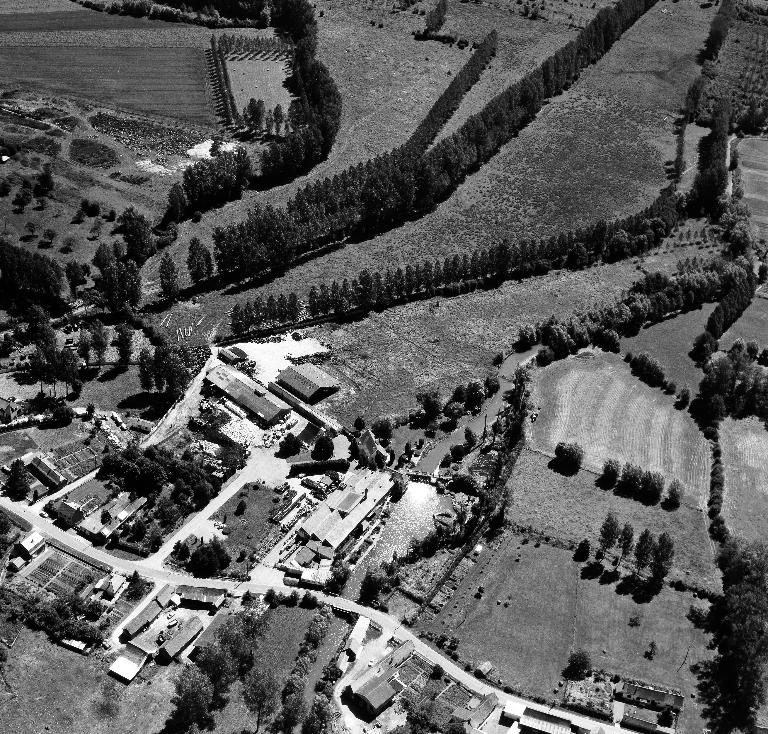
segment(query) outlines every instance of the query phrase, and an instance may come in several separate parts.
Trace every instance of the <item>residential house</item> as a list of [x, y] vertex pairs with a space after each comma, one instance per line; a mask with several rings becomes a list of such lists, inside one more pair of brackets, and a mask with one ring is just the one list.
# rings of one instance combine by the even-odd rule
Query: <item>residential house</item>
[[498, 705], [499, 702], [496, 694], [492, 693], [485, 696], [473, 706], [461, 707], [457, 708], [451, 715], [451, 720], [459, 722], [473, 729], [479, 729], [491, 715]]
[[178, 586], [176, 591], [185, 606], [196, 607], [201, 608], [206, 607], [211, 611], [215, 611], [223, 605], [226, 598], [226, 592], [224, 589], [203, 587], [187, 586]]
[[34, 530], [23, 539], [16, 544], [16, 550], [21, 557], [28, 561], [36, 557], [45, 550], [46, 546], [45, 539], [39, 531]]
[[298, 365], [293, 365], [280, 372], [277, 379], [278, 383], [306, 402], [313, 403], [331, 394], [339, 389], [339, 383], [327, 373], [310, 363]]
[[671, 709], [678, 714], [683, 709], [684, 698], [681, 694], [667, 691], [645, 684], [622, 681], [615, 687], [615, 696], [620, 700], [636, 705], [643, 706], [657, 710]]
[[364, 464], [370, 467], [376, 466], [383, 461], [385, 465], [389, 461], [389, 456], [384, 448], [378, 442], [370, 429], [365, 429], [358, 440], [358, 453], [360, 461]]
[[18, 401], [14, 396], [10, 398], [0, 398], [0, 423], [8, 423], [22, 416], [25, 412], [25, 408], [24, 404]]
[[627, 704], [624, 708], [624, 713], [621, 722], [622, 726], [648, 732], [654, 732], [658, 731], [658, 721], [659, 713], [652, 710]]
[[56, 514], [60, 522], [70, 527], [74, 527], [85, 518], [81, 503], [73, 501], [63, 500], [55, 507]]

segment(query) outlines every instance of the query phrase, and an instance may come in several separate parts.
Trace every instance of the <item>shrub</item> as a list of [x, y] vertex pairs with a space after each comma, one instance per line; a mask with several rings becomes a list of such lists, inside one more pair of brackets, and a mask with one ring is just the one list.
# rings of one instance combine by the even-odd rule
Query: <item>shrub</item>
[[671, 483], [668, 490], [667, 501], [669, 507], [676, 509], [680, 507], [684, 494], [684, 488], [681, 482], [675, 479]]
[[609, 459], [604, 463], [602, 475], [602, 480], [605, 486], [612, 487], [615, 485], [621, 471], [621, 467], [619, 461], [615, 459]]
[[563, 673], [564, 677], [571, 680], [582, 680], [587, 677], [592, 667], [591, 659], [587, 651], [580, 649], [570, 653], [567, 665]]

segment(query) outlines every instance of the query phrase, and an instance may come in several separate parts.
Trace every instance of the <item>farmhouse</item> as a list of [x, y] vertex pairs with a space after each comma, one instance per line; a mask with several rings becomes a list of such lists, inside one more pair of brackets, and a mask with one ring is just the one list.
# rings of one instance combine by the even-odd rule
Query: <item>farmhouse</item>
[[361, 435], [358, 443], [359, 457], [361, 462], [369, 466], [376, 466], [377, 460], [387, 462], [388, 458], [387, 452], [378, 442], [370, 429], [366, 429]]
[[292, 365], [278, 374], [277, 382], [303, 400], [310, 403], [316, 402], [339, 389], [339, 383], [323, 371], [314, 365], [307, 363], [299, 365]]
[[622, 681], [615, 687], [615, 696], [619, 699], [635, 705], [644, 706], [658, 710], [669, 708], [678, 713], [683, 709], [684, 697], [680, 694], [664, 691], [645, 684]]
[[203, 624], [199, 617], [194, 616], [186, 620], [182, 628], [162, 645], [158, 653], [158, 658], [164, 662], [169, 663], [184, 651], [201, 632], [203, 628]]
[[226, 597], [226, 592], [222, 589], [202, 587], [186, 586], [179, 586], [176, 591], [181, 600], [186, 606], [203, 608], [206, 607], [211, 611], [215, 611], [223, 605]]
[[51, 460], [46, 457], [40, 456], [36, 456], [27, 464], [27, 469], [51, 490], [55, 490], [65, 486], [68, 482], [67, 478], [58, 470]]
[[290, 413], [290, 407], [278, 398], [271, 395], [261, 386], [249, 377], [226, 365], [218, 365], [207, 373], [205, 380], [222, 394], [254, 416], [263, 424], [270, 426], [286, 418]]
[[404, 689], [404, 685], [396, 678], [397, 669], [413, 652], [414, 647], [411, 641], [404, 642], [377, 666], [368, 670], [359, 678], [350, 684], [349, 689], [360, 705], [373, 717], [377, 716], [391, 704], [397, 695]]
[[55, 508], [56, 515], [61, 522], [69, 527], [73, 527], [79, 523], [85, 518], [85, 514], [80, 503], [72, 501], [62, 500]]
[[451, 720], [463, 723], [472, 729], [479, 729], [491, 715], [498, 705], [498, 697], [492, 693], [484, 697], [474, 706], [460, 707], [454, 710], [451, 716]]
[[8, 423], [18, 418], [25, 412], [23, 404], [17, 401], [15, 397], [9, 398], [0, 398], [0, 423]]

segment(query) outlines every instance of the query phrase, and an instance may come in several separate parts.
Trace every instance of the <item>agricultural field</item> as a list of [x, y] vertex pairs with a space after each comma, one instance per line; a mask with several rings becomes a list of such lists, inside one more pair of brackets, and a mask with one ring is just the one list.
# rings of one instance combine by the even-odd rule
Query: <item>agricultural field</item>
[[[467, 574], [437, 618], [429, 622], [429, 631], [459, 637], [458, 657], [475, 665], [489, 659], [503, 682], [519, 690], [554, 700], [562, 693], [558, 686], [570, 652], [583, 647], [590, 653], [594, 668], [684, 689], [686, 700], [680, 732], [702, 730], [698, 706], [690, 694], [695, 692], [696, 679], [689, 669], [691, 663], [708, 658], [707, 638], [685, 618], [690, 605], [700, 606], [693, 596], [666, 588], [648, 604], [639, 604], [619, 586], [582, 577], [582, 567], [572, 560], [571, 551], [531, 542], [528, 538], [508, 532], [497, 546], [486, 547], [471, 572]], [[651, 641], [655, 641], [659, 651], [652, 662], [643, 656]], [[629, 626], [630, 617], [638, 616], [638, 626]], [[477, 597], [478, 586], [484, 586], [484, 593]]]
[[738, 151], [742, 185], [744, 189], [744, 200], [748, 205], [759, 236], [763, 244], [768, 240], [768, 140], [761, 138], [746, 138], [738, 142]]
[[583, 470], [572, 476], [566, 476], [552, 469], [548, 456], [526, 448], [521, 455], [508, 486], [511, 498], [510, 521], [522, 526], [530, 526], [543, 533], [570, 543], [576, 543], [586, 536], [595, 548], [602, 523], [609, 510], [615, 512], [620, 524], [631, 523], [637, 536], [646, 528], [656, 535], [667, 531], [675, 542], [675, 558], [673, 575], [694, 584], [706, 586], [716, 591], [719, 587], [719, 578], [707, 529], [708, 519], [701, 506], [701, 498], [690, 489], [679, 510], [669, 511], [660, 506], [649, 506], [630, 498], [618, 495], [614, 491], [601, 488], [594, 473]]
[[762, 350], [768, 343], [768, 293], [762, 288], [757, 291], [752, 302], [737, 320], [721, 337], [719, 341], [720, 349], [725, 350], [730, 348], [735, 340], [741, 337], [745, 342], [756, 341]]
[[710, 80], [703, 92], [697, 113], [703, 121], [710, 116], [715, 100], [721, 97], [730, 99], [734, 118], [738, 118], [746, 109], [752, 97], [762, 104], [768, 99], [768, 77], [765, 66], [765, 55], [768, 48], [768, 28], [760, 23], [750, 23], [746, 19], [736, 18], [732, 25], [715, 62], [709, 72]]
[[648, 386], [633, 376], [619, 356], [598, 351], [588, 351], [536, 371], [532, 391], [533, 405], [538, 415], [531, 429], [531, 446], [550, 455], [558, 442], [577, 442], [584, 447], [584, 467], [600, 474], [605, 461], [611, 458], [639, 465], [646, 470], [660, 471], [669, 481], [676, 478], [686, 486], [689, 502], [703, 506], [707, 494], [710, 457], [709, 445], [688, 413], [674, 408], [674, 397]]
[[694, 339], [705, 330], [708, 317], [714, 309], [715, 304], [704, 304], [701, 308], [674, 316], [659, 323], [643, 329], [635, 336], [621, 339], [621, 354], [631, 353], [634, 355], [646, 353], [656, 359], [663, 368], [665, 377], [675, 383], [678, 391], [686, 386], [690, 391], [692, 396], [696, 395], [703, 373], [688, 354], [692, 347]]
[[[436, 258], [496, 243], [501, 235], [514, 239], [545, 236], [600, 219], [611, 219], [637, 211], [651, 203], [668, 181], [664, 165], [675, 158], [674, 122], [688, 87], [699, 71], [695, 58], [706, 36], [713, 8], [660, 2], [645, 14], [601, 60], [584, 71], [572, 88], [547, 104], [537, 118], [433, 212], [378, 237], [334, 251], [293, 268], [268, 284], [271, 291], [306, 293], [311, 286], [332, 278], [351, 277], [364, 267], [372, 271], [405, 264], [427, 252]], [[205, 226], [230, 221], [238, 207], [224, 206]], [[345, 151], [342, 128], [334, 153]]]
[[3, 712], [3, 728], [10, 732], [54, 731], [58, 734], [80, 734], [85, 731], [95, 734], [107, 734], [116, 731], [134, 734], [161, 730], [172, 710], [170, 700], [173, 694], [173, 667], [151, 667], [130, 686], [124, 686], [111, 680], [106, 674], [111, 663], [99, 654], [83, 656], [50, 642], [43, 633], [24, 630], [8, 656], [5, 671], [7, 680], [11, 681], [12, 695], [4, 686], [0, 687], [0, 708]]
[[725, 473], [725, 487], [723, 512], [727, 526], [731, 532], [750, 541], [764, 540], [768, 526], [768, 489], [766, 485], [766, 473], [768, 469], [768, 430], [758, 420], [753, 418], [737, 420], [727, 418], [720, 425], [720, 435]]
[[212, 123], [212, 108], [206, 96], [205, 56], [201, 50], [192, 48], [151, 48], [15, 47], [0, 47], [0, 63], [9, 78], [20, 84], [58, 94], [79, 97], [94, 97], [104, 104], [117, 106], [144, 113], [169, 116], [201, 124]]
[[682, 246], [650, 254], [640, 262], [628, 261], [577, 271], [562, 270], [517, 282], [509, 282], [497, 289], [476, 292], [455, 298], [441, 298], [415, 302], [370, 315], [361, 321], [315, 327], [311, 332], [331, 348], [332, 356], [326, 365], [341, 381], [342, 389], [326, 402], [342, 420], [351, 422], [357, 415], [402, 414], [415, 407], [415, 393], [429, 389], [440, 389], [446, 398], [458, 383], [482, 377], [491, 369], [491, 362], [498, 353], [512, 351], [521, 324], [547, 319], [551, 316], [564, 317], [602, 303], [611, 303], [646, 271], [674, 272], [679, 259], [706, 253], [694, 246]]
[[226, 62], [232, 88], [236, 109], [241, 112], [251, 99], [263, 100], [267, 110], [272, 110], [279, 104], [286, 115], [292, 99], [290, 94], [285, 86], [285, 82], [290, 72], [290, 61], [284, 57], [277, 57], [270, 55], [269, 57], [253, 58], [229, 57]]

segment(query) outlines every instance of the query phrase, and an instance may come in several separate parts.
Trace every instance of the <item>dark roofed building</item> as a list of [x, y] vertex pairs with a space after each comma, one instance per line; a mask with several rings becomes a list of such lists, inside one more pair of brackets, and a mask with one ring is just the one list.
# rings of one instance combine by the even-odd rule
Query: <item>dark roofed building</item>
[[492, 693], [484, 697], [477, 706], [473, 708], [465, 707], [457, 708], [450, 717], [454, 720], [468, 725], [472, 728], [479, 728], [491, 715], [498, 704], [498, 697]]
[[622, 726], [639, 730], [653, 732], [658, 731], [658, 721], [659, 713], [646, 708], [638, 707], [631, 705], [625, 705], [624, 712], [621, 722]]
[[26, 467], [47, 486], [52, 489], [58, 489], [66, 485], [68, 481], [66, 477], [62, 474], [48, 458], [40, 456], [35, 456]]
[[222, 589], [214, 588], [187, 586], [178, 586], [176, 592], [188, 606], [205, 606], [217, 609], [223, 605], [226, 597], [226, 591]]
[[129, 638], [133, 638], [145, 629], [158, 617], [162, 610], [156, 599], [153, 598], [141, 612], [128, 622], [124, 627], [124, 632]]
[[647, 685], [622, 681], [616, 686], [615, 693], [618, 698], [625, 701], [660, 710], [669, 708], [676, 712], [681, 711], [684, 701], [684, 697], [677, 693], [669, 692]]
[[158, 657], [168, 663], [175, 658], [199, 635], [203, 628], [203, 624], [199, 617], [194, 616], [186, 620], [183, 627], [176, 632], [173, 636], [163, 644], [158, 653]]
[[226, 363], [231, 364], [246, 360], [248, 355], [240, 348], [233, 345], [232, 347], [220, 348], [218, 354], [219, 359]]
[[527, 707], [524, 711], [519, 723], [520, 731], [524, 733], [557, 734], [571, 734], [571, 721], [564, 718]]
[[339, 383], [329, 375], [314, 365], [309, 363], [298, 365], [293, 365], [279, 373], [277, 382], [292, 392], [306, 402], [314, 402], [335, 392], [339, 387]]
[[321, 427], [309, 421], [298, 435], [297, 438], [302, 444], [308, 447], [313, 444], [321, 431]]

